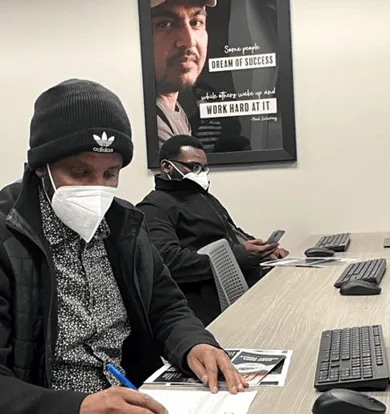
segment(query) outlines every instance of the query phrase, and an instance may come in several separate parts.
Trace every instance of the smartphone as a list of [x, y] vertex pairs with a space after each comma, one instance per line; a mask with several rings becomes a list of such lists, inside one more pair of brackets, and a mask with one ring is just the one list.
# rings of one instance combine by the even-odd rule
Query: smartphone
[[285, 233], [285, 231], [283, 230], [277, 230], [273, 232], [272, 233], [266, 242], [266, 244], [274, 244], [279, 242]]

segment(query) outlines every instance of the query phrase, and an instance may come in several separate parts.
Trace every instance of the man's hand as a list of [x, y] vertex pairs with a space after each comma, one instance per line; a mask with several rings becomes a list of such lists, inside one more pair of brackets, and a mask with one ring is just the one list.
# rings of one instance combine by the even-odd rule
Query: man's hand
[[258, 239], [253, 240], [249, 240], [244, 243], [244, 246], [248, 254], [248, 258], [251, 260], [257, 261], [259, 262], [269, 257], [276, 251], [278, 247], [278, 243], [270, 244], [265, 244], [264, 240]]
[[109, 414], [113, 413], [120, 414], [167, 414], [168, 412], [162, 405], [145, 394], [122, 387], [112, 387], [94, 394], [89, 395], [83, 400], [78, 414]]
[[248, 383], [243, 379], [234, 366], [225, 352], [222, 350], [206, 344], [200, 344], [192, 348], [187, 357], [187, 361], [190, 368], [203, 383], [209, 386], [211, 392], [215, 393], [218, 392], [218, 372], [221, 371], [225, 378], [229, 391], [233, 394], [242, 391], [248, 387]]
[[275, 260], [282, 259], [288, 256], [290, 252], [282, 248], [280, 249], [278, 248], [271, 256], [270, 254], [269, 260]]

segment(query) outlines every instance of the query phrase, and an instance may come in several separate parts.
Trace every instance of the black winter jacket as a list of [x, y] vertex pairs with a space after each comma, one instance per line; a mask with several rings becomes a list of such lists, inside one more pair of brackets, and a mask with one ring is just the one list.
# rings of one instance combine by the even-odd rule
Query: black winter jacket
[[189, 180], [167, 180], [158, 175], [155, 178], [155, 190], [150, 193], [136, 206], [144, 212], [152, 242], [159, 251], [172, 276], [185, 294], [191, 308], [202, 321], [207, 324], [217, 317], [221, 312], [208, 256], [198, 254], [197, 250], [212, 242], [225, 238], [231, 246], [238, 262], [250, 286], [259, 280], [258, 266], [250, 262], [245, 249], [238, 239], [238, 235], [244, 239], [253, 239], [253, 237], [245, 233], [235, 225], [227, 211], [216, 198], [195, 183]]
[[[49, 247], [42, 230], [38, 197], [38, 178], [31, 171], [26, 171], [22, 183], [15, 183], [0, 191], [0, 414], [78, 414], [81, 403], [86, 395], [71, 391], [50, 391], [52, 365], [56, 341], [57, 317], [56, 277]], [[112, 232], [105, 242], [108, 255], [129, 316], [131, 327], [131, 334], [124, 343], [122, 364], [130, 380], [138, 386], [155, 370], [161, 366], [160, 354], [186, 372], [190, 371], [185, 361], [187, 353], [195, 344], [204, 343], [218, 346], [213, 336], [206, 331], [201, 323], [188, 308], [186, 301], [149, 239], [143, 223], [143, 214], [124, 200], [115, 199], [105, 218]]]

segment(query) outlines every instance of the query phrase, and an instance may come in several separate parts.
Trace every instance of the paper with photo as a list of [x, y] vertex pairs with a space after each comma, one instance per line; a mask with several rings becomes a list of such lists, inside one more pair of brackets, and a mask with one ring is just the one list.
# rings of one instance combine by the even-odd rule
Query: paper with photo
[[267, 353], [263, 351], [249, 350], [238, 350], [232, 360], [233, 363], [238, 371], [249, 384], [251, 386], [259, 385], [269, 373], [279, 365], [285, 357], [283, 355]]
[[286, 381], [289, 368], [293, 352], [292, 350], [265, 350], [262, 352], [281, 354], [285, 355], [285, 357], [278, 366], [274, 369], [261, 381], [260, 385], [263, 386], [280, 387], [284, 387]]
[[[286, 355], [280, 352], [274, 351], [269, 352], [261, 350], [239, 349], [226, 349], [226, 351], [238, 371], [242, 374], [249, 384], [249, 386], [257, 386], [266, 378], [269, 373], [283, 361]], [[197, 378], [186, 376], [170, 364], [166, 364], [145, 381], [146, 384], [151, 383], [156, 384], [175, 385], [179, 385], [197, 387], [206, 387]], [[225, 385], [223, 375], [219, 379], [222, 389]]]
[[233, 395], [225, 391], [219, 391], [216, 395], [206, 391], [170, 390], [166, 389], [162, 390], [156, 390], [146, 389], [141, 391], [148, 395], [163, 405], [168, 410], [169, 414], [243, 414], [247, 414], [250, 407], [258, 391], [246, 391]]

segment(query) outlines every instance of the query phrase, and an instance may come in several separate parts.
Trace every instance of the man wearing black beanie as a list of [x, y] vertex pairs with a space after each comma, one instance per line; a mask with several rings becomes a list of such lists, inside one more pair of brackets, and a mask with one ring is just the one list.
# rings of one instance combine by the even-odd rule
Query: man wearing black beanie
[[148, 237], [143, 221], [143, 214], [126, 201], [115, 197], [120, 170], [131, 162], [133, 151], [130, 123], [122, 104], [117, 96], [99, 84], [84, 80], [72, 79], [55, 86], [42, 94], [36, 101], [31, 126], [28, 162], [22, 181], [10, 185], [0, 191], [0, 412], [10, 414], [71, 414], [146, 413], [164, 414], [166, 410], [157, 402], [121, 385], [117, 373], [123, 373], [137, 388], [154, 371], [161, 366], [161, 355], [189, 375], [194, 372], [213, 392], [217, 392], [217, 373], [219, 368], [225, 376], [231, 393], [242, 391], [247, 385], [213, 337], [189, 309], [184, 298]]

